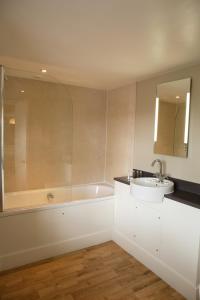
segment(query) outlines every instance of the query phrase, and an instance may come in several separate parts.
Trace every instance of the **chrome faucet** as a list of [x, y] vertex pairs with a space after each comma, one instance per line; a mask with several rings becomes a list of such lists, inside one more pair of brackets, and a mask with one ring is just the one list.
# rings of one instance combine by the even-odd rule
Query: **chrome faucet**
[[47, 196], [48, 201], [50, 201], [54, 199], [54, 195], [52, 193], [48, 193]]
[[155, 173], [154, 176], [156, 176], [159, 180], [159, 182], [164, 182], [162, 181], [166, 178], [165, 177], [163, 174], [163, 164], [161, 160], [159, 159], [155, 159], [151, 164], [152, 168], [157, 162], [159, 165], [159, 172]]

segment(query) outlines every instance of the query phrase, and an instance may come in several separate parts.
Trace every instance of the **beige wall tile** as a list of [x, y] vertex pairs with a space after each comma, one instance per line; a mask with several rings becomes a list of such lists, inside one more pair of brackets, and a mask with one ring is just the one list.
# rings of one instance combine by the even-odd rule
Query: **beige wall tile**
[[[91, 89], [68, 86], [59, 84], [19, 78], [9, 77], [6, 83], [5, 118], [5, 191], [7, 192], [31, 189], [36, 189], [77, 184], [100, 181], [104, 180], [105, 159], [106, 109], [106, 101], [105, 92]], [[15, 125], [9, 123], [12, 117], [15, 121]], [[24, 89], [24, 93], [19, 92]]]
[[[107, 92], [91, 89], [23, 79], [16, 79], [8, 80], [6, 85], [11, 84], [12, 88], [7, 90], [5, 112], [5, 177], [6, 191], [10, 191], [96, 182], [105, 180], [111, 182], [115, 176], [127, 175], [128, 170], [133, 167], [149, 171], [154, 171], [150, 165], [153, 159], [160, 158], [166, 162], [166, 171], [169, 175], [180, 178], [200, 182], [199, 175], [199, 160], [200, 144], [197, 131], [200, 127], [200, 104], [198, 100], [200, 95], [200, 66], [188, 68], [184, 70], [170, 73], [137, 83], [137, 104], [136, 100], [136, 85], [134, 84]], [[153, 152], [154, 110], [157, 83], [179, 79], [188, 77], [192, 77], [191, 115], [188, 159], [155, 154]], [[16, 125], [10, 125], [9, 121], [13, 116], [16, 120]], [[18, 93], [21, 89], [25, 90], [24, 94]], [[179, 152], [179, 142], [176, 146]]]
[[107, 139], [106, 162], [106, 181], [113, 182], [113, 177], [127, 175], [129, 170], [132, 168], [133, 152], [134, 130], [135, 109], [136, 93], [136, 88], [135, 84], [128, 86], [110, 91], [107, 92]]
[[101, 91], [84, 88], [70, 87], [70, 93], [73, 100], [73, 140], [72, 183], [75, 184], [81, 184], [93, 182], [99, 182], [104, 181], [105, 157], [106, 120], [106, 95], [104, 91]]

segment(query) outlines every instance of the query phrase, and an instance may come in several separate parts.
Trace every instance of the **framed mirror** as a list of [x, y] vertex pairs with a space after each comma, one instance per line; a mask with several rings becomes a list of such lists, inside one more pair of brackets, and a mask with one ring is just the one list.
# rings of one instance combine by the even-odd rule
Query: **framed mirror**
[[187, 78], [179, 80], [164, 83], [157, 85], [157, 96], [155, 100], [155, 114], [154, 137], [154, 153], [161, 154], [183, 157], [187, 157], [188, 153], [188, 141], [189, 127], [190, 105], [190, 100], [191, 78]]

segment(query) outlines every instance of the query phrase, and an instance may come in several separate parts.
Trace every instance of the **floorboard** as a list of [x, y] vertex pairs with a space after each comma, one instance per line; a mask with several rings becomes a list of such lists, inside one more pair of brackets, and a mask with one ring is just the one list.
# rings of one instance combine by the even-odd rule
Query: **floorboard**
[[78, 251], [22, 267], [13, 270], [0, 273], [0, 300], [36, 300], [40, 299], [45, 300], [148, 300], [184, 300], [185, 298], [178, 293], [148, 269], [113, 242], [109, 242]]

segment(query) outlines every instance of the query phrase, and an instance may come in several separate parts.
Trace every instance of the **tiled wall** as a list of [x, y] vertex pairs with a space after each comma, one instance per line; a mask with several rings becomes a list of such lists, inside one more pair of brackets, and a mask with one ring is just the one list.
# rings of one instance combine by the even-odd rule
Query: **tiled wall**
[[5, 128], [5, 192], [33, 189], [36, 189], [92, 182], [100, 181], [104, 180], [105, 159], [106, 109], [106, 101], [105, 92], [96, 90], [34, 80], [9, 77], [5, 84], [5, 120], [4, 124]]
[[136, 84], [131, 85], [127, 86], [113, 90], [107, 92], [107, 130], [106, 165], [106, 181], [113, 182], [113, 177], [122, 176], [124, 175], [127, 176], [128, 172], [133, 166], [133, 149], [134, 137], [135, 115], [136, 89]]
[[96, 90], [84, 88], [69, 87], [70, 94], [73, 101], [73, 139], [72, 184], [82, 184], [94, 182], [100, 182], [104, 181], [105, 157], [106, 120], [106, 96], [105, 91]]
[[63, 186], [105, 181], [112, 182], [114, 176], [126, 175], [132, 166], [134, 134], [134, 120], [136, 93], [136, 88], [135, 84], [107, 92], [99, 90], [78, 87], [22, 78], [9, 77], [6, 83], [5, 112], [5, 192]]

